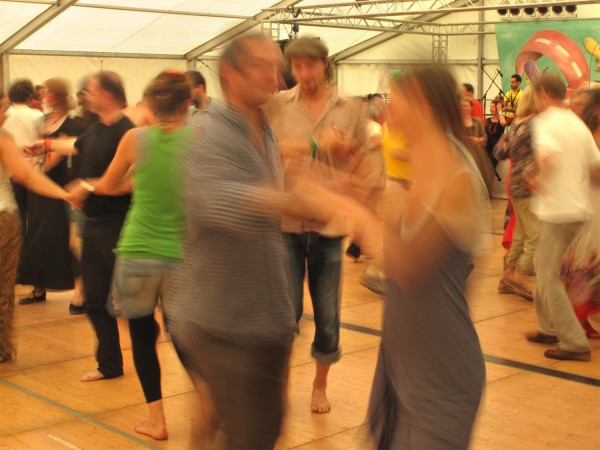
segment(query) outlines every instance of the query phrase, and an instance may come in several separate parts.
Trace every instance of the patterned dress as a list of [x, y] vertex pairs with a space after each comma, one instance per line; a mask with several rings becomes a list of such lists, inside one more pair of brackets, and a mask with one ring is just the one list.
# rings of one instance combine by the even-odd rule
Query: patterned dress
[[19, 216], [14, 198], [7, 171], [0, 164], [0, 363], [14, 358], [15, 348], [11, 341], [14, 301], [14, 290], [21, 244], [21, 228]]

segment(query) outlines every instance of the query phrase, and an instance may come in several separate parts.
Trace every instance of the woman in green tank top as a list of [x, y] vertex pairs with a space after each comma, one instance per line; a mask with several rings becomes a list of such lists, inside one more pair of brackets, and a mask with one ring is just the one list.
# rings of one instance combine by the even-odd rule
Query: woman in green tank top
[[149, 418], [140, 422], [134, 429], [138, 432], [162, 441], [168, 437], [160, 383], [160, 367], [155, 346], [160, 328], [153, 315], [160, 297], [166, 322], [168, 318], [170, 290], [174, 273], [182, 260], [181, 241], [185, 221], [180, 196], [180, 178], [179, 158], [193, 138], [191, 127], [185, 125], [191, 91], [184, 74], [164, 71], [148, 84], [144, 92], [144, 98], [155, 118], [154, 125], [130, 130], [123, 136], [111, 165], [98, 181], [87, 180], [87, 190], [98, 195], [113, 195], [133, 190], [132, 202], [116, 249], [117, 257], [114, 269], [112, 295], [107, 307], [116, 315], [128, 318], [135, 367], [149, 408]]

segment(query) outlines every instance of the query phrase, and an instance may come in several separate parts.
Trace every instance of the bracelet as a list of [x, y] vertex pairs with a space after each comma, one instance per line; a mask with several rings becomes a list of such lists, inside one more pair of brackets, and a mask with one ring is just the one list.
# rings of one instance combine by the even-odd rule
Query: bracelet
[[44, 137], [44, 146], [46, 155], [46, 159], [47, 161], [51, 161], [51, 142], [50, 138], [46, 137], [45, 139]]
[[90, 193], [93, 193], [95, 190], [95, 186], [92, 184], [84, 180], [81, 180], [80, 182], [80, 186], [85, 190]]
[[310, 147], [311, 152], [311, 156], [313, 160], [316, 160], [318, 154], [321, 148], [319, 143], [317, 139], [313, 136], [312, 136], [308, 138], [308, 142]]

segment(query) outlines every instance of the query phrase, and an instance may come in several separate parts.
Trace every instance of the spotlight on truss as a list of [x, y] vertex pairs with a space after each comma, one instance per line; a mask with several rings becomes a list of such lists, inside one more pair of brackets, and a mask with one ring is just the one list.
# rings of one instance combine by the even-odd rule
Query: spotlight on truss
[[575, 14], [577, 11], [577, 5], [573, 4], [570, 4], [565, 7], [566, 12], [570, 14]]

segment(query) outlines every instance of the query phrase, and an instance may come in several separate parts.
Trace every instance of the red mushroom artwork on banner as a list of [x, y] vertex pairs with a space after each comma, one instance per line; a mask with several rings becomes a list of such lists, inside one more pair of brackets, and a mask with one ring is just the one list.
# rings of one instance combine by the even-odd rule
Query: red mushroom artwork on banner
[[538, 68], [537, 61], [544, 56], [551, 60], [564, 77], [570, 91], [588, 85], [590, 78], [590, 71], [586, 57], [578, 45], [568, 36], [560, 32], [551, 30], [543, 30], [534, 34], [522, 47], [515, 61], [515, 72], [519, 74], [525, 73], [531, 82], [540, 77], [547, 68]]

